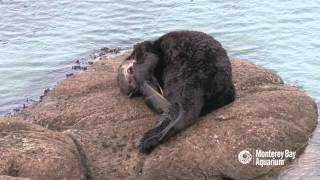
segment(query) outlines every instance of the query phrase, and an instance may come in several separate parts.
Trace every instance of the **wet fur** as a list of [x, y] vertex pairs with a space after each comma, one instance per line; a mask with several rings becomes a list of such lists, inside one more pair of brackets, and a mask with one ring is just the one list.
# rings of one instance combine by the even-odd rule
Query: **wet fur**
[[220, 43], [205, 33], [193, 31], [176, 31], [164, 35], [155, 41], [145, 41], [136, 45], [132, 53], [128, 59], [135, 59], [136, 61], [133, 66], [134, 77], [143, 95], [143, 83], [147, 82], [156, 88], [158, 83], [163, 89], [164, 96], [171, 104], [169, 111], [162, 114], [159, 118], [155, 127], [146, 132], [141, 140], [139, 147], [141, 152], [148, 153], [152, 151], [155, 147], [173, 135], [185, 129], [195, 123], [199, 118], [199, 116], [207, 113], [214, 109], [218, 108], [233, 101], [235, 97], [235, 92], [232, 80], [232, 74], [231, 65], [226, 52]]

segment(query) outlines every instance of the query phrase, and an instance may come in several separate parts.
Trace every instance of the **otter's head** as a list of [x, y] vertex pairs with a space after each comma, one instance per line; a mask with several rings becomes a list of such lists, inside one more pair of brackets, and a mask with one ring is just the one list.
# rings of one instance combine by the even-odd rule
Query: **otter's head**
[[122, 93], [130, 97], [140, 94], [139, 89], [137, 82], [135, 80], [133, 72], [133, 65], [135, 61], [136, 60], [130, 59], [132, 60], [126, 60], [122, 62], [118, 69], [117, 78], [118, 84]]

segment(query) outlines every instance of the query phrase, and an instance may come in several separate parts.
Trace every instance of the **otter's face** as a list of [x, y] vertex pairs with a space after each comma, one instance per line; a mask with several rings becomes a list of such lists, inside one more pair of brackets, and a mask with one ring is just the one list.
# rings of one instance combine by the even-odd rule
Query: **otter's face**
[[135, 80], [133, 72], [133, 65], [135, 61], [136, 60], [126, 60], [119, 66], [118, 71], [117, 78], [119, 87], [121, 92], [130, 97], [134, 96], [139, 94], [139, 88], [137, 83]]

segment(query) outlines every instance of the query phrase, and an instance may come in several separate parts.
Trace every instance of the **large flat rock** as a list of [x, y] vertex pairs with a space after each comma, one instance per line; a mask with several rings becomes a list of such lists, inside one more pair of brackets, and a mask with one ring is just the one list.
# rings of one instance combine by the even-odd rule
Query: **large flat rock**
[[[139, 154], [136, 147], [144, 132], [153, 126], [158, 115], [147, 108], [141, 97], [131, 99], [120, 94], [116, 81], [116, 74], [118, 66], [129, 53], [123, 53], [115, 57], [97, 62], [86, 71], [68, 78], [60, 83], [44, 97], [42, 101], [31, 106], [18, 113], [14, 118], [46, 127], [53, 131], [69, 134], [76, 139], [86, 155], [86, 163], [95, 179], [220, 179], [224, 177], [239, 179], [248, 179], [257, 177], [276, 170], [277, 166], [257, 166], [251, 163], [245, 165], [238, 162], [238, 153], [245, 149], [252, 152], [256, 149], [281, 151], [287, 149], [300, 153], [307, 144], [308, 140], [317, 124], [317, 110], [315, 102], [299, 89], [284, 84], [280, 77], [271, 71], [264, 69], [246, 61], [236, 59], [232, 59], [233, 74], [237, 92], [237, 98], [234, 102], [203, 117], [193, 126], [158, 147], [149, 155]], [[66, 147], [66, 152], [60, 152], [64, 159], [74, 159], [75, 156], [71, 147]], [[39, 136], [34, 139], [41, 139], [42, 143], [61, 144], [60, 140], [56, 142], [52, 135], [45, 138]], [[37, 157], [53, 158], [54, 154], [44, 154], [36, 152]], [[48, 179], [58, 179], [58, 170], [48, 175]], [[80, 172], [73, 173], [68, 171], [69, 166], [75, 166], [70, 162], [62, 172], [80, 175]], [[22, 177], [41, 177], [30, 173]], [[54, 166], [59, 167], [59, 162], [53, 162]], [[17, 152], [16, 157], [24, 152]], [[8, 129], [9, 133], [15, 131]], [[31, 163], [38, 164], [34, 161], [30, 161]], [[73, 143], [67, 142], [67, 146]], [[1, 148], [0, 153], [4, 153]]]

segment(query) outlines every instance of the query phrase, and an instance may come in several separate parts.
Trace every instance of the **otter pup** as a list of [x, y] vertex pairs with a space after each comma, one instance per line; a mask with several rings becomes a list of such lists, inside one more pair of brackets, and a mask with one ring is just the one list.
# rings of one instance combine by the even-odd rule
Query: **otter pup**
[[[127, 94], [140, 92], [147, 99], [150, 95], [150, 87], [155, 92], [161, 93], [163, 88], [162, 96], [169, 102], [167, 110], [163, 111], [154, 127], [146, 132], [140, 142], [139, 150], [144, 153], [149, 153], [162, 142], [169, 138], [173, 135], [185, 129], [193, 124], [198, 120], [200, 116], [233, 101], [235, 97], [235, 91], [232, 79], [232, 73], [231, 64], [225, 50], [219, 42], [209, 35], [201, 32], [193, 31], [175, 31], [166, 34], [153, 41], [145, 41], [134, 46], [132, 54], [128, 57], [127, 61], [131, 63], [130, 70], [131, 79], [134, 79], [133, 88], [127, 88]], [[156, 99], [151, 99], [152, 104], [159, 101]]]

